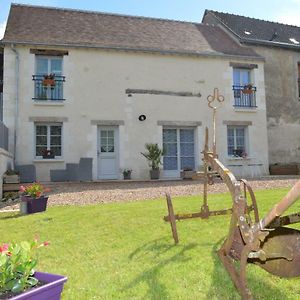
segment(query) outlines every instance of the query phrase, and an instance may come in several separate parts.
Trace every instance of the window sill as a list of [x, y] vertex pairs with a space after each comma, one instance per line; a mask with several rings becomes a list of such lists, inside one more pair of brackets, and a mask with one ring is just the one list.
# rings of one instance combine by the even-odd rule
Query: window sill
[[234, 110], [234, 111], [239, 112], [247, 112], [254, 113], [258, 111], [258, 110], [257, 106], [253, 107], [239, 107], [233, 106]]
[[64, 159], [42, 159], [42, 158], [40, 159], [36, 158], [38, 159], [34, 159], [33, 162], [36, 163], [61, 163], [65, 162]]
[[244, 158], [242, 157], [227, 157], [227, 160], [232, 161], [250, 161], [251, 159], [251, 157]]
[[34, 100], [34, 105], [39, 106], [64, 106], [65, 104], [65, 100]]

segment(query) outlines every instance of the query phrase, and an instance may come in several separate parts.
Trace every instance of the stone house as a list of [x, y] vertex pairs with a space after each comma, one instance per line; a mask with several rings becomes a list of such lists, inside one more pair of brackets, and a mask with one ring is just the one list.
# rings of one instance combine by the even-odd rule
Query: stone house
[[[203, 148], [205, 125], [211, 128], [212, 114], [207, 105], [207, 97], [217, 86], [226, 99], [218, 114], [217, 132], [218, 152], [222, 161], [245, 176], [253, 172], [264, 173], [268, 165], [264, 71], [264, 59], [249, 47], [242, 46], [219, 27], [187, 22], [65, 9], [12, 4], [4, 37], [1, 44], [4, 49], [4, 122], [9, 129], [9, 149], [14, 155], [16, 165], [26, 173], [34, 173], [31, 177], [43, 181], [121, 179], [123, 168], [133, 169], [132, 179], [149, 179], [149, 167], [145, 159], [140, 153], [145, 150], [144, 143], [157, 143], [166, 149], [161, 174], [162, 178], [178, 178], [181, 170], [187, 168], [198, 170], [202, 164], [200, 153]], [[238, 86], [232, 91], [235, 68], [250, 68], [253, 86], [246, 93], [243, 86]]]
[[218, 25], [244, 46], [250, 47], [257, 53], [265, 58], [265, 78], [267, 119], [269, 154], [269, 160], [271, 164], [278, 163], [291, 163], [300, 161], [300, 83], [300, 27], [282, 24], [214, 11], [206, 10], [203, 17], [202, 23], [207, 24]]

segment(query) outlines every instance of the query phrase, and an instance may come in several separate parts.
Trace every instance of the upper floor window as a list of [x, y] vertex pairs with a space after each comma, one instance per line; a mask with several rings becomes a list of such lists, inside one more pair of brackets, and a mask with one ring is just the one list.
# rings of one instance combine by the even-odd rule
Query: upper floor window
[[62, 57], [58, 57], [36, 56], [36, 71], [34, 76], [33, 74], [33, 78], [35, 86], [35, 93], [33, 99], [38, 100], [64, 100], [63, 95], [63, 83], [65, 80], [65, 76], [64, 78], [62, 70], [63, 62]]
[[62, 123], [54, 123], [46, 124], [36, 123], [35, 126], [35, 156], [39, 158], [39, 157], [47, 158], [62, 157]]
[[233, 68], [233, 84], [234, 102], [234, 106], [237, 107], [256, 107], [256, 88], [253, 84], [251, 78], [252, 73], [251, 69], [235, 68]]
[[228, 126], [227, 129], [227, 136], [228, 154], [229, 156], [238, 157], [243, 157], [247, 156], [247, 127], [245, 126]]

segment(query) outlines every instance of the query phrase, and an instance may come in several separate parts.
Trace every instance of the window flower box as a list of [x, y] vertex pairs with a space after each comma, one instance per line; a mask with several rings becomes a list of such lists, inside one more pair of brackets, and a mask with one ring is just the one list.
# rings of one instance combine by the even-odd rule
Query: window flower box
[[242, 92], [245, 94], [252, 94], [253, 92], [253, 85], [251, 84], [247, 84], [249, 85], [245, 85], [243, 88]]
[[42, 82], [43, 86], [46, 87], [51, 86], [49, 87], [54, 88], [56, 83], [55, 78], [55, 74], [52, 73], [48, 75], [44, 75], [44, 78]]
[[49, 150], [45, 149], [42, 154], [43, 159], [54, 159], [55, 157], [55, 155], [53, 151], [51, 150]]

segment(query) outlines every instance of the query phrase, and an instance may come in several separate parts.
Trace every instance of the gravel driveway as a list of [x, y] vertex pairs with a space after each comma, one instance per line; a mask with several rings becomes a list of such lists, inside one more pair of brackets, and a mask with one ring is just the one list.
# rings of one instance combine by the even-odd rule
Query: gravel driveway
[[[81, 183], [68, 183], [50, 184], [51, 191], [49, 199], [49, 205], [77, 205], [101, 203], [154, 199], [164, 197], [166, 192], [170, 192], [172, 196], [189, 195], [195, 195], [203, 193], [203, 184], [199, 181], [167, 181], [145, 182], [123, 182], [103, 182]], [[290, 187], [300, 179], [279, 178], [281, 179], [251, 180], [250, 183], [254, 191], [260, 189], [268, 189]], [[209, 187], [209, 193], [220, 193], [228, 191], [224, 183], [219, 182]]]

